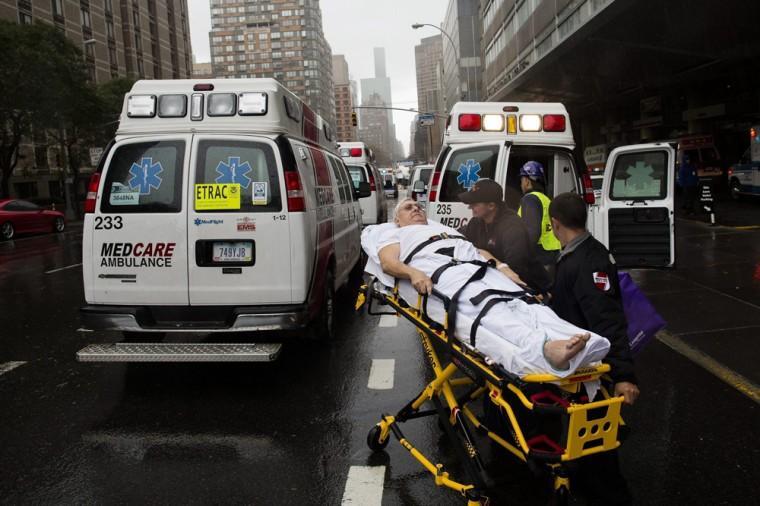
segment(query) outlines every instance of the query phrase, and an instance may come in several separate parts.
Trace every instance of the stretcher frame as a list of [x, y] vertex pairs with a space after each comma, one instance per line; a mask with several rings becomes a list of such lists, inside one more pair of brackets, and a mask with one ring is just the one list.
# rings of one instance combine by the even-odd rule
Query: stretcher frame
[[[385, 450], [391, 435], [434, 477], [435, 484], [456, 491], [466, 499], [468, 506], [486, 506], [489, 501], [485, 494], [491, 486], [470, 426], [533, 468], [547, 467], [553, 479], [553, 504], [566, 504], [570, 494], [570, 480], [566, 466], [569, 462], [595, 454], [616, 449], [621, 444], [618, 438], [619, 429], [625, 425], [620, 414], [623, 397], [611, 397], [606, 387], [601, 386], [602, 400], [591, 402], [584, 398], [582, 384], [586, 381], [598, 380], [611, 370], [608, 364], [580, 368], [568, 377], [560, 378], [550, 374], [533, 374], [520, 378], [489, 360], [466, 342], [453, 337], [447, 330], [450, 299], [433, 288], [432, 295], [443, 302], [446, 315], [442, 324], [433, 321], [426, 314], [427, 296], [418, 295], [417, 305], [413, 307], [399, 297], [397, 283], [389, 293], [374, 278], [361, 287], [356, 306], [357, 311], [367, 302], [368, 314], [389, 314], [405, 318], [415, 326], [435, 378], [416, 396], [394, 415], [383, 414], [380, 422], [369, 431], [367, 441], [369, 448], [375, 452]], [[404, 436], [398, 424], [414, 419], [438, 415], [442, 426], [463, 463], [468, 482], [453, 479], [441, 463], [436, 463], [425, 455]], [[561, 423], [562, 435], [559, 442], [544, 434], [527, 439], [512, 405], [504, 396], [505, 391], [515, 397], [524, 408], [539, 416], [557, 417]], [[513, 441], [509, 441], [490, 429], [471, 409], [469, 405], [485, 395], [506, 416]], [[392, 308], [393, 312], [372, 312], [373, 299]], [[544, 391], [528, 396], [523, 390], [527, 387], [547, 387]], [[433, 409], [421, 409], [426, 402], [433, 403]]]

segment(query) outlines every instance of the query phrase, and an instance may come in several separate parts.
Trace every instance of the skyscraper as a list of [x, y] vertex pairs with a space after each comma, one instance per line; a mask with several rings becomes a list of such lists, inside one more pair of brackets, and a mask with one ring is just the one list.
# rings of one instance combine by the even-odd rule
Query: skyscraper
[[336, 119], [335, 128], [337, 135], [337, 140], [341, 142], [357, 140], [357, 128], [352, 125], [352, 114], [354, 105], [347, 61], [343, 55], [333, 55], [332, 60], [333, 69]]
[[275, 2], [268, 0], [211, 0], [211, 15], [212, 29], [209, 35], [212, 61], [215, 77], [236, 77], [240, 78], [273, 77], [299, 96], [331, 125], [335, 127], [335, 118], [331, 50], [323, 34], [321, 12], [318, 0], [282, 0]]
[[444, 83], [444, 100], [446, 109], [450, 110], [453, 104], [459, 101], [482, 101], [482, 72], [481, 51], [482, 23], [479, 13], [479, 0], [450, 0], [443, 24], [443, 30], [451, 36], [454, 46], [447, 39], [443, 47]]
[[[421, 113], [431, 113], [442, 114], [446, 113], [443, 100], [442, 72], [443, 68], [442, 53], [442, 34], [421, 39], [421, 44], [415, 46], [415, 58], [417, 85], [418, 109]], [[434, 125], [429, 127], [418, 127], [415, 142], [416, 157], [428, 161], [434, 161], [441, 147], [444, 124], [442, 119], [436, 118]], [[421, 142], [421, 133], [426, 131], [428, 135], [427, 142]]]
[[[370, 105], [370, 96], [372, 105], [379, 107], [392, 107], [391, 82], [390, 78], [386, 75], [385, 52], [385, 48], [374, 48], [373, 52], [375, 59], [375, 77], [369, 78], [361, 79], [361, 87], [362, 105]], [[386, 136], [383, 146], [375, 146], [376, 154], [381, 150], [387, 152], [390, 159], [394, 150], [395, 140], [395, 128], [390, 110], [378, 110], [383, 114], [386, 119]], [[361, 116], [362, 120], [362, 130], [364, 130], [364, 119], [370, 111], [368, 110], [362, 110]], [[373, 110], [372, 116], [374, 121], [375, 115]]]

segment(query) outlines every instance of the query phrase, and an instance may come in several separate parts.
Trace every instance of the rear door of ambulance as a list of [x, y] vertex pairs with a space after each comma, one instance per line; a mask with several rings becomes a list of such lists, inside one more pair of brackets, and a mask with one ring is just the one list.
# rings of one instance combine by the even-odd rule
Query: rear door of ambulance
[[504, 166], [507, 154], [507, 144], [503, 142], [490, 142], [455, 145], [448, 151], [441, 174], [434, 174], [439, 180], [437, 186], [435, 180], [431, 181], [429, 185], [427, 213], [430, 218], [452, 228], [458, 228], [467, 224], [472, 215], [467, 205], [459, 201], [458, 194], [471, 190], [477, 180], [486, 178], [498, 181], [503, 179]]
[[84, 229], [85, 245], [90, 244], [84, 260], [85, 296], [88, 303], [112, 305], [188, 305], [187, 238], [186, 230], [187, 204], [184, 191], [187, 186], [187, 166], [192, 136], [188, 135], [151, 135], [120, 140], [110, 149], [101, 180], [94, 212], [86, 215]]
[[273, 139], [262, 136], [198, 134], [194, 136], [190, 161], [187, 223], [189, 300], [191, 305], [206, 306], [226, 305], [231, 306], [285, 304], [292, 302], [290, 256], [291, 242], [288, 212], [282, 195], [285, 184], [279, 152]]
[[614, 149], [610, 154], [606, 164], [601, 199], [589, 208], [589, 227], [595, 237], [605, 244], [620, 267], [671, 267], [675, 261], [674, 232], [675, 228], [674, 209], [674, 175], [675, 151], [670, 145], [658, 143], [626, 146]]

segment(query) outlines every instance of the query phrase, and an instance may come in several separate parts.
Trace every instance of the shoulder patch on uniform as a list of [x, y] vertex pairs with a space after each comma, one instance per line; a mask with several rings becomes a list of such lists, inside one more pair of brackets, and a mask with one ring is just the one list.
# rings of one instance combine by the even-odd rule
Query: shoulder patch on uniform
[[606, 292], [610, 290], [611, 286], [609, 279], [609, 276], [604, 272], [598, 271], [593, 273], [593, 281], [596, 287], [600, 290]]

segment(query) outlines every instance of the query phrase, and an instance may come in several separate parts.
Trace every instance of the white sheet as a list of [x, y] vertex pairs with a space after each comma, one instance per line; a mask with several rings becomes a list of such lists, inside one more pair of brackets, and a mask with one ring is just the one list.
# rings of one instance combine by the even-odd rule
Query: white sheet
[[[532, 373], [548, 372], [563, 378], [580, 367], [597, 363], [607, 354], [610, 345], [608, 340], [594, 333], [584, 349], [570, 360], [570, 367], [566, 370], [555, 370], [543, 356], [543, 345], [546, 340], [568, 339], [575, 334], [588, 332], [561, 319], [548, 307], [516, 300], [495, 305], [481, 321], [477, 334], [476, 348], [514, 374], [522, 376]], [[458, 231], [429, 220], [428, 225], [414, 225], [399, 227], [391, 223], [367, 227], [362, 234], [362, 247], [369, 257], [365, 271], [375, 276], [386, 286], [393, 286], [394, 278], [381, 271], [378, 253], [382, 248], [399, 242], [402, 261], [417, 245], [442, 232], [458, 235]], [[489, 288], [518, 292], [521, 288], [495, 269], [489, 269], [483, 280], [471, 283], [464, 290], [459, 299], [456, 335], [469, 343], [471, 324], [490, 297], [476, 306], [468, 300]], [[441, 248], [454, 246], [454, 257], [460, 260], [483, 259], [471, 242], [455, 239], [444, 239], [430, 244], [415, 255], [410, 264], [430, 276], [440, 266], [450, 262], [451, 257], [434, 252]], [[436, 285], [437, 290], [450, 297], [466, 282], [477, 267], [470, 263], [446, 269]], [[436, 321], [443, 321], [444, 313], [443, 305], [434, 297], [429, 297], [427, 314]], [[399, 293], [409, 303], [416, 304], [417, 293], [408, 281], [400, 282]]]

